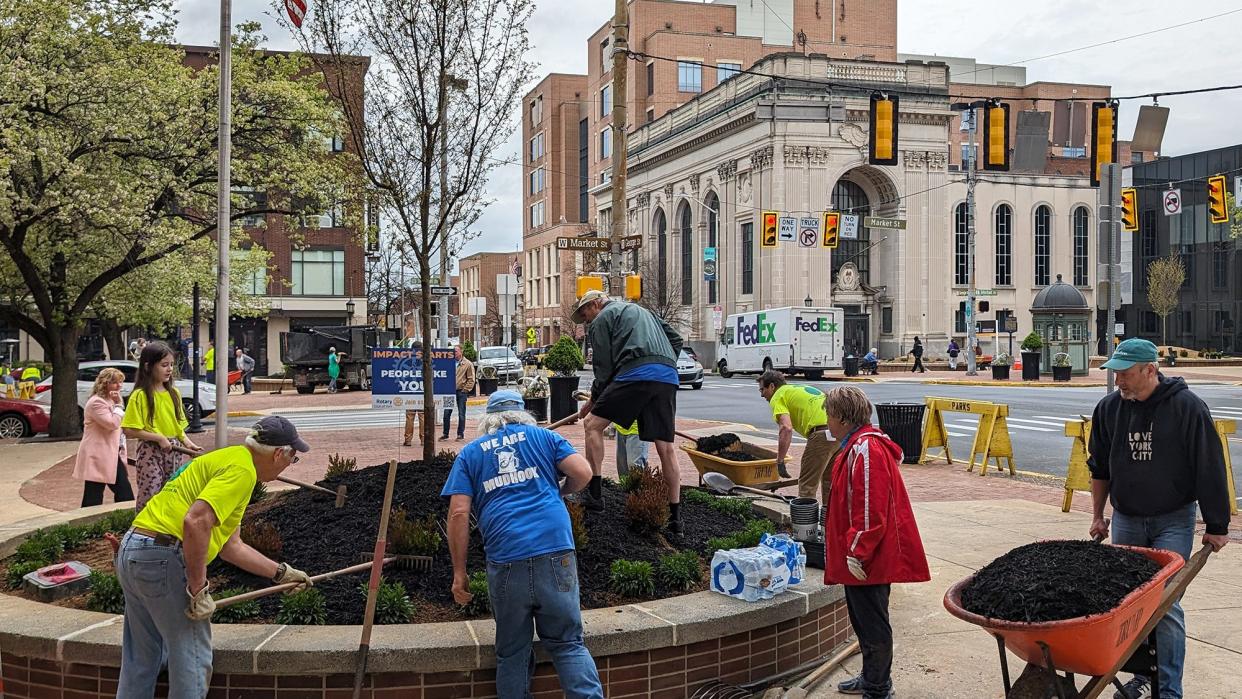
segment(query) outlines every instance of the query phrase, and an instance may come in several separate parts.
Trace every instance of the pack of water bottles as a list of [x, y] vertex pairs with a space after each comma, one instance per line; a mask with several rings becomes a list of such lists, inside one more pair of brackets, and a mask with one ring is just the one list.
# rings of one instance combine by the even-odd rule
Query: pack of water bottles
[[711, 589], [721, 594], [751, 602], [771, 598], [784, 591], [789, 585], [800, 583], [805, 574], [805, 553], [800, 542], [795, 541], [786, 535], [764, 535], [761, 545], [751, 548], [720, 550], [714, 554], [711, 564]]

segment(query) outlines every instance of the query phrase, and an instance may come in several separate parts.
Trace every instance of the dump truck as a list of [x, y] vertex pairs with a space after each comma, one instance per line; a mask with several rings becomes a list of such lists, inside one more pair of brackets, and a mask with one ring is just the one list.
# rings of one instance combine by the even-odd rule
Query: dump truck
[[374, 325], [354, 326], [318, 326], [280, 333], [280, 359], [291, 370], [294, 386], [299, 394], [312, 394], [317, 386], [329, 384], [328, 365], [328, 352], [333, 346], [340, 355], [340, 372], [338, 386], [347, 386], [353, 390], [369, 390], [371, 383], [371, 350], [378, 347], [388, 347], [395, 341], [395, 332], [383, 330]]

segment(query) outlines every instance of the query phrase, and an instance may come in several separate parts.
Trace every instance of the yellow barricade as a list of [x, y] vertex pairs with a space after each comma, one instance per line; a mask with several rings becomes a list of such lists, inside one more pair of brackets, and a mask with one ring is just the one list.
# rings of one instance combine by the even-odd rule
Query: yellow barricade
[[32, 400], [36, 398], [36, 382], [32, 381], [22, 381], [18, 383], [19, 398], [23, 399]]
[[[943, 457], [950, 464], [954, 463], [951, 453], [948, 431], [944, 423], [943, 412], [959, 412], [979, 415], [979, 423], [973, 444], [968, 471], [972, 471], [977, 464], [980, 468], [979, 475], [985, 475], [990, 461], [995, 461], [996, 468], [1002, 469], [1001, 458], [1005, 461], [1011, 476], [1017, 474], [1013, 459], [1013, 449], [1007, 426], [1008, 405], [988, 402], [933, 397], [927, 396], [925, 400], [928, 413], [919, 463], [927, 463], [931, 460]], [[941, 453], [928, 453], [932, 449], [942, 449]]]
[[[1081, 420], [1065, 424], [1065, 434], [1073, 439], [1064, 493], [1063, 512], [1069, 512], [1072, 502], [1072, 498], [1075, 491], [1087, 492], [1091, 491], [1091, 477], [1087, 464], [1089, 453], [1088, 447], [1090, 438], [1091, 421], [1088, 417]], [[1231, 514], [1237, 515], [1239, 511], [1228, 440], [1228, 435], [1236, 433], [1237, 421], [1230, 419], [1214, 419], [1214, 424], [1222, 445]]]

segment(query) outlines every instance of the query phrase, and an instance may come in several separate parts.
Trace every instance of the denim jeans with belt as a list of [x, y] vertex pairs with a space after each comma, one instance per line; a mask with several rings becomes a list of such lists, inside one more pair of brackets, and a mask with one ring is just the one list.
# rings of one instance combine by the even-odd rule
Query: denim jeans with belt
[[[1192, 503], [1166, 514], [1144, 517], [1127, 515], [1114, 511], [1111, 527], [1113, 543], [1169, 550], [1178, 553], [1184, 560], [1189, 558], [1194, 544], [1196, 520], [1196, 503]], [[1182, 699], [1182, 678], [1185, 655], [1185, 628], [1184, 613], [1179, 600], [1160, 621], [1155, 629], [1158, 654], [1157, 661], [1160, 685], [1161, 699]]]
[[122, 658], [117, 695], [120, 699], [147, 699], [154, 696], [161, 665], [168, 664], [169, 699], [201, 699], [206, 696], [212, 671], [211, 623], [207, 620], [191, 620], [186, 616], [189, 600], [184, 562], [180, 542], [170, 546], [157, 544], [153, 538], [130, 531], [123, 539], [116, 558], [116, 572], [125, 597]]
[[496, 625], [497, 692], [500, 699], [520, 699], [530, 696], [529, 687], [536, 666], [532, 645], [532, 631], [537, 632], [542, 646], [552, 658], [564, 696], [577, 699], [602, 699], [604, 695], [595, 663], [583, 642], [576, 560], [574, 551], [565, 551], [507, 563], [487, 563], [487, 573], [490, 601]]

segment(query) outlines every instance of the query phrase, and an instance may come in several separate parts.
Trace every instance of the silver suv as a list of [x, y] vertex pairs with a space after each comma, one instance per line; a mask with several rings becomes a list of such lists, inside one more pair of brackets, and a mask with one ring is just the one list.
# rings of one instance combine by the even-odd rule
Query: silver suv
[[478, 376], [482, 376], [482, 368], [491, 366], [495, 369], [497, 378], [509, 381], [513, 381], [522, 376], [523, 372], [521, 360], [511, 348], [504, 346], [490, 346], [479, 349], [478, 358]]

